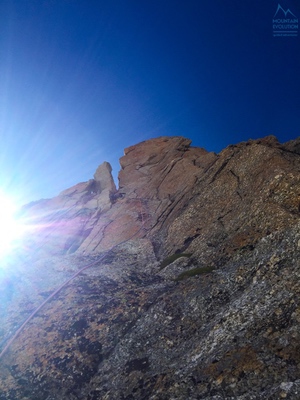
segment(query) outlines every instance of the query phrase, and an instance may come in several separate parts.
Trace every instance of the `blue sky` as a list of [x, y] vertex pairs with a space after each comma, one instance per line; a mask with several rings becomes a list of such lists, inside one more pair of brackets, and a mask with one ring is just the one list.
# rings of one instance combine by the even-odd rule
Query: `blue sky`
[[12, 193], [21, 203], [57, 195], [61, 190], [91, 178], [98, 165], [104, 161], [111, 162], [116, 177], [119, 168], [118, 159], [122, 156], [124, 148], [147, 139], [163, 135], [181, 135], [192, 139], [194, 145], [218, 152], [227, 145], [272, 134], [276, 135], [281, 142], [300, 136], [300, 28], [298, 37], [273, 37], [272, 20], [279, 3], [285, 11], [289, 8], [300, 19], [300, 3], [296, 1], [264, 1], [138, 0], [0, 0], [0, 185], [3, 191]]

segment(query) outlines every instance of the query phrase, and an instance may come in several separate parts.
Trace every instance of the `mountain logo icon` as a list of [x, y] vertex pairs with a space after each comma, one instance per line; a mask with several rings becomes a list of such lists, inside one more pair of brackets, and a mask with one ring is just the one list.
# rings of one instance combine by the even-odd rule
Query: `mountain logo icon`
[[289, 8], [286, 10], [283, 9], [279, 3], [275, 14], [273, 18], [275, 18], [280, 11], [284, 14], [285, 18], [288, 14], [290, 15], [296, 18], [297, 18], [296, 15], [291, 12]]

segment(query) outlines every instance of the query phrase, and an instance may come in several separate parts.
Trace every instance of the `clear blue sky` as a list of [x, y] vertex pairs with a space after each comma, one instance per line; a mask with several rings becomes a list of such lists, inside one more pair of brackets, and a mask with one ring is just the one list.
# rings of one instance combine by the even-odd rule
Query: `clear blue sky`
[[[0, 185], [4, 190], [16, 194], [21, 202], [52, 197], [71, 185], [90, 179], [100, 163], [107, 160], [113, 165], [115, 177], [119, 169], [118, 159], [122, 156], [124, 148], [146, 139], [163, 135], [181, 135], [192, 139], [194, 145], [216, 152], [233, 143], [274, 133], [282, 142], [300, 136], [300, 28], [298, 37], [273, 37], [272, 22], [279, 1], [168, 0], [0, 0]], [[300, 20], [300, 2], [281, 0], [280, 4], [284, 10], [290, 9]]]

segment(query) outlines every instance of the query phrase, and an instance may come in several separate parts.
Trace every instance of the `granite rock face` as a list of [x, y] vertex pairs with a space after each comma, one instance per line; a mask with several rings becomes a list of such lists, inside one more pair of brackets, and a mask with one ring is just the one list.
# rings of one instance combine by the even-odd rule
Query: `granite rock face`
[[[217, 400], [300, 399], [300, 222], [300, 164], [299, 139], [281, 145], [274, 136], [264, 138], [232, 145], [217, 154], [190, 146], [190, 140], [180, 137], [162, 137], [150, 140], [125, 149], [125, 155], [120, 159], [119, 188], [115, 188], [109, 164], [105, 163], [98, 168], [93, 179], [66, 190], [54, 199], [36, 202], [25, 207], [23, 216], [31, 228], [21, 247], [8, 262], [7, 274], [2, 277], [0, 342], [4, 351], [0, 359], [0, 399], [11, 400], [113, 399], [117, 400], [152, 399], [162, 400], [211, 399]], [[43, 307], [18, 331], [19, 326], [44, 302]], [[73, 277], [70, 282], [50, 297], [63, 283]], [[17, 331], [15, 339], [5, 348]]]
[[111, 208], [112, 202], [111, 198], [116, 192], [116, 187], [111, 173], [112, 169], [109, 163], [105, 162], [97, 168], [93, 179], [76, 185], [63, 191], [55, 198], [48, 200], [42, 200], [35, 203], [31, 203], [24, 208], [24, 213], [29, 223], [32, 227], [27, 245], [32, 246], [35, 251], [38, 248], [43, 251], [47, 246], [46, 254], [51, 250], [51, 254], [59, 254], [74, 253], [80, 246], [83, 241], [89, 234], [93, 225], [98, 219], [100, 214], [103, 214]]

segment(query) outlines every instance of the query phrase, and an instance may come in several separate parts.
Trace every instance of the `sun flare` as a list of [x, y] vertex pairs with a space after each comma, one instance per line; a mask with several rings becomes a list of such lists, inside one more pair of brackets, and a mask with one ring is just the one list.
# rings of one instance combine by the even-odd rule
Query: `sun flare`
[[21, 236], [24, 230], [24, 227], [21, 222], [16, 215], [18, 208], [10, 197], [0, 192], [0, 257], [1, 257], [11, 251], [13, 247]]

